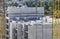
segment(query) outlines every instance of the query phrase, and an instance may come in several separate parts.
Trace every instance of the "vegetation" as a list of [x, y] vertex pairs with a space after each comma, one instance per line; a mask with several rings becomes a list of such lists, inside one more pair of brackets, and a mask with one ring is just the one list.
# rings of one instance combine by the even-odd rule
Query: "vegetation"
[[24, 3], [29, 7], [36, 7], [37, 4], [37, 7], [40, 7], [40, 2], [30, 1], [29, 2], [27, 1]]
[[50, 2], [45, 2], [45, 15], [50, 14], [52, 14], [52, 1]]
[[13, 2], [8, 3], [9, 6], [16, 6], [17, 8], [18, 4], [19, 3]]

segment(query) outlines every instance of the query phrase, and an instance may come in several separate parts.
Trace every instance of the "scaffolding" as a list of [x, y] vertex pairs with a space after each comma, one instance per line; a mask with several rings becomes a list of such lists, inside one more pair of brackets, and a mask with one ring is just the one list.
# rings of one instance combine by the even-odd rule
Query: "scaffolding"
[[5, 22], [5, 16], [3, 6], [4, 3], [2, 2], [5, 0], [0, 0], [0, 39], [7, 39], [5, 38], [6, 34]]
[[[60, 0], [52, 0], [53, 1], [53, 16], [52, 16], [53, 18], [52, 19], [53, 22], [52, 22], [52, 37], [53, 39], [60, 39]], [[5, 39], [5, 33], [7, 32], [5, 30], [6, 27], [5, 27], [5, 23], [2, 22], [2, 18], [4, 18], [4, 17], [0, 17], [0, 39]], [[41, 8], [44, 4], [42, 4], [44, 2], [44, 0], [41, 0], [40, 4], [41, 3]], [[37, 13], [37, 6], [36, 6], [36, 13]], [[4, 24], [4, 27], [2, 27], [2, 24]], [[2, 30], [2, 28], [4, 29], [4, 31]], [[4, 35], [4, 36], [3, 35]], [[4, 38], [3, 38], [4, 37]], [[37, 37], [36, 38], [37, 38]]]
[[53, 39], [60, 39], [60, 0], [53, 0], [53, 14], [52, 18], [53, 16], [52, 21], [53, 21], [52, 24], [52, 28], [53, 30], [52, 31]]

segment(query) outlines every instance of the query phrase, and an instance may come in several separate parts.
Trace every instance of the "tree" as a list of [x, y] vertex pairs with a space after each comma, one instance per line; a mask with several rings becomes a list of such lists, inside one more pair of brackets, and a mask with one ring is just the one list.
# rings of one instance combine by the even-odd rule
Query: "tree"
[[40, 7], [40, 3], [37, 3], [35, 1], [32, 5], [33, 7], [37, 7], [35, 6]]
[[45, 14], [52, 14], [52, 1], [48, 2], [45, 2]]

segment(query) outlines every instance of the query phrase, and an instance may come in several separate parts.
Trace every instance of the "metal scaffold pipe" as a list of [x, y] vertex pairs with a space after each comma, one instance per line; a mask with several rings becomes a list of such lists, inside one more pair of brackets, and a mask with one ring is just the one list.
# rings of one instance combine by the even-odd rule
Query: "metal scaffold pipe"
[[52, 18], [53, 16], [52, 21], [52, 33], [53, 37], [51, 38], [56, 39], [60, 39], [60, 24], [59, 26], [60, 22], [60, 6], [59, 8], [60, 4], [59, 5], [60, 1], [58, 0], [53, 0], [53, 14]]
[[6, 39], [6, 30], [5, 19], [5, 13], [4, 4], [4, 0], [0, 0], [0, 39]]

